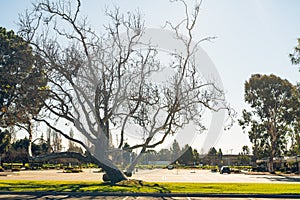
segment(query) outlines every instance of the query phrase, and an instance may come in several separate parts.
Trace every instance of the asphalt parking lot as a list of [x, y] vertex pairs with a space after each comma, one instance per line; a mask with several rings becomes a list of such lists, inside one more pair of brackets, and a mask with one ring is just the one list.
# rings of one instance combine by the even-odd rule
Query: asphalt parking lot
[[[192, 182], [215, 183], [219, 182], [246, 183], [300, 183], [300, 176], [289, 176], [267, 175], [262, 175], [236, 174], [227, 174], [213, 173], [208, 170], [172, 169], [174, 170], [162, 169], [155, 169], [151, 170], [140, 170], [134, 174], [131, 178], [138, 179], [150, 182]], [[32, 171], [10, 172], [0, 172], [0, 180], [57, 180], [74, 181], [78, 180], [83, 181], [96, 181], [101, 180], [103, 173], [97, 173], [98, 169], [84, 169], [82, 173], [65, 173], [61, 170], [52, 170]]]
[[163, 169], [159, 169], [155, 170], [147, 170], [139, 171], [138, 173], [134, 174], [133, 178], [137, 179], [141, 179], [145, 181], [156, 182], [196, 182], [215, 183], [219, 182], [246, 183], [256, 183], [254, 182], [263, 183], [300, 183], [300, 176], [289, 176], [267, 175], [253, 175], [241, 173], [239, 174], [221, 174], [217, 172], [213, 173], [208, 170], [192, 170], [178, 169], [180, 170], [175, 169], [171, 170]]

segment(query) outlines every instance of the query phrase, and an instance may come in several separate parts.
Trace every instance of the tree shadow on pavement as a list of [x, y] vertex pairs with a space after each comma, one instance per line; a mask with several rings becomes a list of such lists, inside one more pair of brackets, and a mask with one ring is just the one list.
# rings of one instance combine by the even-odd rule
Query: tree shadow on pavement
[[274, 176], [269, 176], [255, 177], [255, 179], [265, 179], [269, 180], [273, 182], [292, 182], [296, 183], [299, 182], [300, 184], [300, 177], [289, 176], [279, 175], [272, 175]]

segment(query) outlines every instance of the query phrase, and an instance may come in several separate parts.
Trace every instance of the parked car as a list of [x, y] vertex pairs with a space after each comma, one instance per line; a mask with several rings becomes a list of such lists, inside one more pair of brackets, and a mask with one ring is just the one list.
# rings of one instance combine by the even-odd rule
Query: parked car
[[222, 166], [220, 170], [220, 174], [226, 173], [230, 174], [230, 167], [226, 166]]
[[168, 164], [167, 169], [170, 170], [174, 169], [174, 165], [169, 165]]

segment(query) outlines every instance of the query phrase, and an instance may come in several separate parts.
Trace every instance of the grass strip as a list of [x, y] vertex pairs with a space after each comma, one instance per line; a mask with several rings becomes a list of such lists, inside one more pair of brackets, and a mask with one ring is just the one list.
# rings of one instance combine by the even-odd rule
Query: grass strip
[[270, 183], [156, 183], [137, 181], [125, 181], [113, 186], [102, 182], [62, 181], [40, 181], [0, 180], [0, 191], [27, 192], [42, 191], [49, 192], [104, 192], [141, 193], [190, 193], [213, 194], [300, 194], [300, 184], [295, 183], [291, 184]]

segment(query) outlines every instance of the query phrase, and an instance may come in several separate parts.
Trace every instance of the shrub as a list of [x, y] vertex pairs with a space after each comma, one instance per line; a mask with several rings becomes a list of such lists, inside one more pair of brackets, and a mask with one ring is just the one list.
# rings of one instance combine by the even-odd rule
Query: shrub
[[62, 172], [67, 173], [77, 173], [84, 172], [82, 170], [77, 168], [78, 169], [71, 167], [67, 167], [63, 169], [65, 170]]
[[20, 168], [12, 168], [11, 171], [14, 172], [19, 172], [20, 170]]

